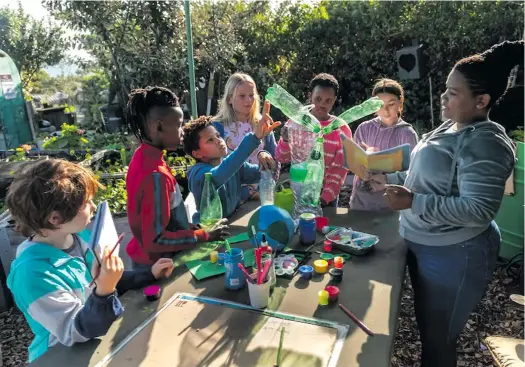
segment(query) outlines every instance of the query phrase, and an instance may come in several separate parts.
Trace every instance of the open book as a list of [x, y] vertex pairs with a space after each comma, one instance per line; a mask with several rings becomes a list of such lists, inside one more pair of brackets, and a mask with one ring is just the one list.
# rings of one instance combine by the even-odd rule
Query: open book
[[366, 151], [352, 140], [347, 138], [345, 134], [341, 134], [341, 138], [345, 157], [345, 167], [357, 175], [361, 179], [365, 177], [364, 169], [371, 171], [376, 171], [388, 173], [407, 170], [409, 166], [410, 156], [410, 144], [405, 144], [385, 150], [371, 153]]
[[[106, 201], [101, 201], [98, 206], [96, 215], [93, 222], [93, 226], [89, 245], [93, 252], [100, 265], [100, 260], [106, 247], [111, 251], [118, 239], [117, 231], [108, 205]], [[120, 245], [117, 245], [114, 251], [118, 254]]]

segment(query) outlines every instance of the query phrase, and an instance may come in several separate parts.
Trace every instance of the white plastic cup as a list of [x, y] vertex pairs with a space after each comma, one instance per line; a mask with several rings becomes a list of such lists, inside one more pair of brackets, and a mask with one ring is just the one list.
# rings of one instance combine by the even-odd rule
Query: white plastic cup
[[253, 283], [247, 281], [250, 301], [250, 305], [254, 308], [261, 309], [267, 307], [269, 301], [270, 295], [270, 282], [268, 281], [259, 285], [256, 283], [257, 275], [255, 274], [251, 276], [256, 281]]

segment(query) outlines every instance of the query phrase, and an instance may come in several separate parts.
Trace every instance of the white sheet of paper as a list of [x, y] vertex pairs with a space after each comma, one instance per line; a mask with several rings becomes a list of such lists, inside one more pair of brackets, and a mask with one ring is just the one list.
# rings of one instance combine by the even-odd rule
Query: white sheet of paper
[[[93, 231], [91, 241], [91, 247], [100, 259], [106, 247], [110, 252], [118, 239], [117, 231], [107, 202], [104, 201], [99, 204], [93, 227]], [[118, 254], [120, 245], [118, 245], [114, 253]]]

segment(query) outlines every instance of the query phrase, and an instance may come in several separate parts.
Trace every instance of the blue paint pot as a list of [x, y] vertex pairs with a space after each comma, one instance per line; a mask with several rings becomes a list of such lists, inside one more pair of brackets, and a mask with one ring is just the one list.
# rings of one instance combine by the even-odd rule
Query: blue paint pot
[[308, 265], [304, 265], [300, 267], [299, 268], [300, 277], [305, 280], [309, 280], [312, 278], [313, 274], [313, 267]]
[[225, 257], [226, 256], [225, 253], [218, 253], [218, 257], [217, 264], [221, 266], [223, 266], [224, 265]]

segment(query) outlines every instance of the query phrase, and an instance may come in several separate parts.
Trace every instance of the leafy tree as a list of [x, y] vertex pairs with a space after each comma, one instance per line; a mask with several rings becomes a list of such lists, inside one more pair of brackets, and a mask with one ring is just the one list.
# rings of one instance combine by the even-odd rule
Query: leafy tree
[[36, 20], [29, 15], [25, 13], [19, 2], [18, 9], [13, 10], [6, 6], [0, 8], [0, 48], [8, 54], [14, 61], [22, 77], [23, 87], [27, 86], [41, 69], [47, 66], [51, 66], [58, 63], [63, 59], [67, 46], [67, 41], [61, 28], [50, 22], [42, 20]]

